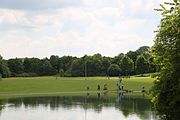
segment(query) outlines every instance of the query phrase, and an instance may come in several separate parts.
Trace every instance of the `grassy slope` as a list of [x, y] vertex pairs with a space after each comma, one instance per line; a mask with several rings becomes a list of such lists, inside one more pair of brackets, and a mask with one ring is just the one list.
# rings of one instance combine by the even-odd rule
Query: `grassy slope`
[[[118, 78], [115, 77], [111, 78], [108, 80], [104, 77], [88, 77], [86, 81], [83, 77], [78, 77], [58, 78], [57, 81], [55, 77], [54, 77], [31, 77], [27, 78], [12, 78], [4, 79], [1, 81], [0, 82], [0, 94], [5, 93], [31, 93], [56, 92], [65, 92], [82, 91], [86, 91], [86, 87], [89, 86], [90, 88], [90, 90], [95, 91], [97, 88], [97, 84], [100, 84], [102, 89], [105, 82], [109, 83], [108, 84], [108, 89], [113, 90], [115, 90], [116, 89], [115, 82]], [[128, 89], [139, 90], [144, 86], [146, 90], [149, 90], [151, 88], [153, 80], [155, 80], [153, 78], [137, 77], [132, 77], [129, 79], [127, 78], [123, 79], [122, 85], [124, 86], [124, 89]]]

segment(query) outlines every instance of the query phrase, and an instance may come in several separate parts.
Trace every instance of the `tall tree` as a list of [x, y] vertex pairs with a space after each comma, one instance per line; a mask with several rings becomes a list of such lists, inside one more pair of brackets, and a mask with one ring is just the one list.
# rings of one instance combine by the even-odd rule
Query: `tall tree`
[[52, 75], [53, 71], [53, 68], [50, 62], [46, 59], [45, 59], [41, 61], [43, 62], [43, 63], [41, 67], [41, 74], [44, 75]]
[[141, 55], [139, 55], [136, 61], [136, 73], [139, 74], [143, 74], [148, 72], [149, 70], [149, 65], [148, 61], [143, 55], [142, 53]]
[[129, 53], [128, 51], [126, 55], [133, 60], [133, 64], [134, 66], [133, 65], [134, 71], [133, 69], [134, 75], [136, 73], [136, 69], [135, 65], [138, 54], [136, 51], [129, 51]]
[[145, 52], [149, 52], [150, 47], [148, 46], [143, 46], [138, 49], [136, 51], [138, 55], [143, 54]]
[[76, 57], [68, 56], [62, 56], [64, 57], [59, 58], [59, 69], [64, 69], [62, 70], [66, 71], [71, 67], [71, 63], [74, 62], [72, 61], [76, 59]]
[[7, 62], [4, 60], [3, 59], [0, 54], [0, 76], [4, 78], [11, 76], [10, 75], [10, 71], [8, 67]]
[[121, 65], [121, 61], [124, 56], [123, 52], [122, 54], [121, 52], [119, 55], [114, 57], [112, 60], [112, 64], [116, 64], [120, 66]]
[[24, 70], [23, 65], [23, 59], [16, 58], [14, 59], [9, 59], [8, 62], [8, 66], [10, 70], [11, 71], [13, 76], [16, 76], [18, 74], [22, 74], [23, 72], [23, 68]]
[[102, 60], [102, 64], [101, 68], [102, 66], [102, 71], [103, 75], [107, 75], [108, 73], [108, 69], [111, 64], [111, 58], [109, 57], [103, 57]]
[[118, 76], [121, 72], [121, 71], [120, 67], [116, 64], [111, 64], [108, 69], [108, 75], [111, 76]]
[[120, 67], [122, 71], [123, 76], [124, 75], [130, 75], [132, 73], [133, 69], [133, 60], [131, 59], [126, 55], [122, 58]]
[[171, 7], [165, 7], [163, 3], [163, 5], [161, 5], [162, 9], [155, 9], [162, 12], [162, 17], [155, 39], [155, 43], [153, 47], [153, 52], [157, 59], [157, 64], [158, 62], [161, 69], [160, 70], [160, 77], [155, 83], [153, 91], [153, 99], [159, 114], [162, 115], [163, 120], [164, 119], [171, 120], [177, 120], [179, 119], [180, 109], [180, 0], [174, 0], [174, 2], [170, 3], [164, 3], [169, 6]]
[[59, 69], [59, 57], [54, 55], [50, 56], [50, 62], [56, 74], [58, 73]]
[[42, 65], [42, 61], [40, 59], [36, 58], [25, 58], [24, 61], [23, 66], [24, 64], [24, 72], [29, 73], [35, 73], [39, 75], [41, 74], [41, 71], [40, 70]]
[[74, 60], [71, 65], [71, 75], [74, 76], [84, 76], [85, 74], [85, 61], [81, 58]]
[[86, 58], [85, 62], [86, 60], [87, 74], [89, 76], [96, 76], [102, 74], [102, 56], [99, 54], [94, 54], [96, 55], [86, 57]]

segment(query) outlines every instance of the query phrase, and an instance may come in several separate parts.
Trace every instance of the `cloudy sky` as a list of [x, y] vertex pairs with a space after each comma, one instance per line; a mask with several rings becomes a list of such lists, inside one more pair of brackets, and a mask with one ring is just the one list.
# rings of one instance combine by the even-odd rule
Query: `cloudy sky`
[[124, 53], [130, 50], [135, 50], [139, 47], [144, 45], [153, 46], [154, 31], [159, 23], [160, 19], [160, 15], [152, 9], [159, 8], [159, 4], [165, 0], [0, 0], [0, 53], [5, 59], [16, 57], [40, 57], [38, 58], [48, 57], [53, 54], [61, 56], [65, 55], [82, 56], [85, 54], [91, 55], [97, 53], [107, 56], [115, 56], [122, 52]]

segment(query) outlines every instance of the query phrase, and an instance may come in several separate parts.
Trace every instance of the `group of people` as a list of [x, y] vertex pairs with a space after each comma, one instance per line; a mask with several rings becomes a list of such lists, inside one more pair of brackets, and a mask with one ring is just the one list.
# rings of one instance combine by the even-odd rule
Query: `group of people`
[[[105, 82], [103, 90], [108, 90], [108, 86]], [[97, 90], [100, 91], [101, 90], [101, 86], [98, 84], [97, 86]], [[87, 91], [90, 89], [88, 85], [87, 87]]]
[[[108, 90], [108, 88], [107, 84], [104, 84], [104, 86], [103, 90]], [[100, 91], [101, 89], [101, 88], [99, 84], [98, 83], [97, 90]]]
[[[120, 76], [118, 80], [115, 82], [117, 89], [117, 91], [123, 91], [124, 90], [124, 86], [120, 84], [122, 83], [122, 77]], [[106, 82], [104, 85], [104, 86], [103, 90], [107, 91], [108, 90], [108, 86]], [[100, 91], [101, 89], [101, 87], [99, 83], [97, 86], [97, 90]], [[143, 85], [141, 92], [146, 92], [144, 87]], [[87, 87], [87, 91], [88, 90], [91, 88]], [[130, 91], [128, 90], [127, 90], [128, 92]]]

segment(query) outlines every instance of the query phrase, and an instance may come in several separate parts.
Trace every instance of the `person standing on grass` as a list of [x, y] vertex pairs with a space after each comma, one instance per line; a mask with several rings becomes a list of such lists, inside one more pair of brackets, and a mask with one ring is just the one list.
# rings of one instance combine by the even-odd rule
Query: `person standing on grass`
[[87, 92], [89, 90], [89, 86], [87, 86]]
[[97, 90], [100, 91], [100, 85], [98, 83]]
[[124, 88], [124, 86], [122, 84], [121, 90], [125, 89]]
[[145, 87], [143, 85], [141, 92], [145, 92]]
[[119, 84], [118, 88], [119, 92], [121, 90], [121, 86]]

